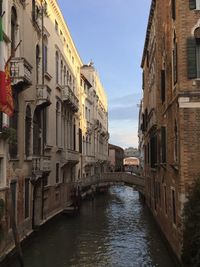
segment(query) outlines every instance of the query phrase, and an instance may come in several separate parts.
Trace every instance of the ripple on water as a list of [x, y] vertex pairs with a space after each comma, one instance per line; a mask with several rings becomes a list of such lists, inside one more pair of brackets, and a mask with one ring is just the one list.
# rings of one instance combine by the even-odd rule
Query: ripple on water
[[[38, 234], [37, 237], [25, 251], [25, 267], [157, 267], [171, 267], [175, 266], [170, 257], [161, 239], [151, 218], [143, 207], [138, 198], [138, 193], [131, 188], [120, 186], [113, 186], [107, 195], [96, 197], [94, 202], [85, 202], [81, 209], [80, 216], [71, 218], [65, 217], [61, 217], [45, 230]], [[12, 267], [19, 267], [15, 263]]]

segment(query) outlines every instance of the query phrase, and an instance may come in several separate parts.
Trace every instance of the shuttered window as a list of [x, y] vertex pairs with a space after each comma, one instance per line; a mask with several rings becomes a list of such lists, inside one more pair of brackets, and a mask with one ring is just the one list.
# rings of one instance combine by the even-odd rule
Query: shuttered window
[[197, 61], [196, 48], [197, 44], [196, 43], [196, 39], [194, 38], [188, 38], [187, 41], [187, 55], [188, 63], [187, 61], [188, 67], [188, 78], [191, 79], [197, 78]]

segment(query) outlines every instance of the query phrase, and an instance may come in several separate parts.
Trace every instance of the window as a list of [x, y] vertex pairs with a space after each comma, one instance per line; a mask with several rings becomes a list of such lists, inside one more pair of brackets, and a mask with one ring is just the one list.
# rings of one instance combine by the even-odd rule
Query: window
[[59, 128], [59, 104], [57, 101], [56, 106], [56, 144], [58, 147], [58, 139], [59, 131], [58, 126]]
[[156, 133], [151, 137], [150, 142], [150, 147], [151, 163], [151, 168], [155, 168], [157, 163], [157, 135]]
[[58, 85], [59, 81], [59, 56], [57, 50], [56, 52], [56, 82]]
[[166, 163], [166, 127], [161, 127], [161, 163]]
[[172, 189], [172, 215], [173, 223], [176, 224], [176, 198], [175, 191], [176, 190]]
[[66, 66], [64, 66], [64, 85], [66, 85], [67, 81], [66, 68]]
[[33, 117], [33, 155], [37, 155], [37, 156], [41, 154], [41, 132], [42, 134], [41, 127], [41, 114], [40, 110], [36, 109]]
[[200, 78], [200, 27], [199, 27], [195, 29], [194, 34], [194, 38], [188, 38], [187, 43], [187, 50], [188, 68], [188, 78], [191, 79]]
[[200, 7], [200, 0], [189, 0], [189, 6], [191, 10], [196, 9], [198, 9], [199, 11]]
[[44, 45], [43, 50], [44, 48], [43, 53], [43, 62], [44, 72], [47, 72], [47, 68], [48, 58], [48, 40], [46, 35], [44, 38]]
[[30, 152], [31, 136], [31, 111], [30, 106], [27, 106], [26, 112], [25, 125], [25, 153], [26, 157], [30, 156]]
[[11, 13], [11, 48], [12, 54], [14, 57], [14, 52], [16, 45], [16, 41], [17, 25], [17, 15], [16, 10], [13, 6], [12, 8]]
[[175, 119], [174, 128], [174, 161], [177, 162], [178, 160], [178, 134], [177, 123]]
[[178, 79], [177, 64], [177, 58], [178, 54], [177, 47], [176, 33], [174, 32], [173, 47], [173, 81], [174, 85], [176, 84]]
[[36, 19], [36, 14], [35, 13], [36, 9], [35, 0], [32, 0], [32, 19], [34, 23]]
[[172, 0], [171, 4], [172, 10], [172, 19], [175, 20], [176, 18], [176, 0]]
[[79, 153], [82, 153], [82, 129], [79, 128]]
[[24, 202], [25, 212], [24, 210], [25, 219], [29, 217], [29, 208], [30, 210], [29, 204], [30, 206], [29, 201], [29, 197], [30, 193], [29, 186], [29, 179], [25, 179], [25, 187], [24, 198], [25, 204]]
[[164, 204], [165, 212], [167, 215], [167, 189], [165, 184], [163, 190], [164, 188]]
[[55, 29], [57, 33], [58, 31], [58, 24], [56, 20], [55, 21]]
[[60, 70], [60, 80], [62, 86], [63, 80], [63, 61], [61, 61]]
[[40, 55], [40, 49], [38, 44], [36, 47], [36, 82], [38, 85], [39, 81], [39, 69]]
[[76, 151], [76, 123], [74, 118], [73, 132], [73, 150]]
[[59, 163], [56, 163], [56, 183], [59, 183]]
[[196, 60], [197, 66], [196, 64], [197, 70], [197, 78], [200, 78], [200, 38], [196, 38]]

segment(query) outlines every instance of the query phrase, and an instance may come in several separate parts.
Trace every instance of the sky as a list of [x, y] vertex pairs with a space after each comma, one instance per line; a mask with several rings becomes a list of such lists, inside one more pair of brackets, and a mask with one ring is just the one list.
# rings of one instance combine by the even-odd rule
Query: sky
[[139, 105], [142, 95], [142, 72], [140, 67], [144, 44], [151, 0], [145, 0], [57, 0], [70, 31], [73, 40], [82, 60], [86, 64], [92, 60], [107, 94], [108, 100], [109, 129], [110, 137], [109, 143], [120, 146], [124, 148], [131, 147], [138, 147], [138, 137], [137, 139]]

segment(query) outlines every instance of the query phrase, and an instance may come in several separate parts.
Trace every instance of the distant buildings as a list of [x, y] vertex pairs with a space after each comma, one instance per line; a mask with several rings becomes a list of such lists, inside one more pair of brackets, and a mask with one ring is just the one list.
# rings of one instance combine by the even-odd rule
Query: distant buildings
[[123, 164], [124, 156], [124, 151], [121, 147], [110, 144], [109, 145], [108, 147], [109, 151], [109, 167], [110, 171], [115, 172], [120, 172], [124, 170]]
[[125, 148], [124, 151], [124, 157], [138, 157], [139, 156], [138, 149], [137, 148], [129, 147], [130, 148]]
[[199, 165], [200, 159], [200, 85], [199, 81], [200, 75], [200, 29], [199, 16], [200, 8], [199, 1], [163, 0], [153, 0], [151, 6], [143, 55], [142, 59], [143, 77], [143, 98], [140, 111], [140, 127], [139, 131], [140, 147], [140, 151], [144, 150], [144, 170], [143, 174], [146, 179], [146, 201], [165, 236], [176, 255], [180, 260], [181, 255], [182, 239], [182, 212], [190, 187], [193, 183], [194, 179], [200, 177], [200, 169]]
[[[4, 0], [2, 5], [3, 19], [3, 33], [4, 41], [0, 56], [5, 63], [10, 55], [14, 55], [10, 62], [12, 89], [14, 100], [14, 114], [10, 119], [4, 114], [0, 112], [0, 204], [0, 260], [12, 248], [14, 243], [11, 228], [16, 223], [20, 240], [30, 234], [33, 229], [44, 223], [50, 218], [60, 212], [71, 200], [70, 192], [74, 186], [81, 185], [87, 181], [101, 175], [108, 163], [108, 118], [107, 97], [93, 64], [84, 65], [75, 46], [56, 0], [37, 1], [15, 0]], [[13, 218], [10, 211], [10, 203], [13, 210]]]

